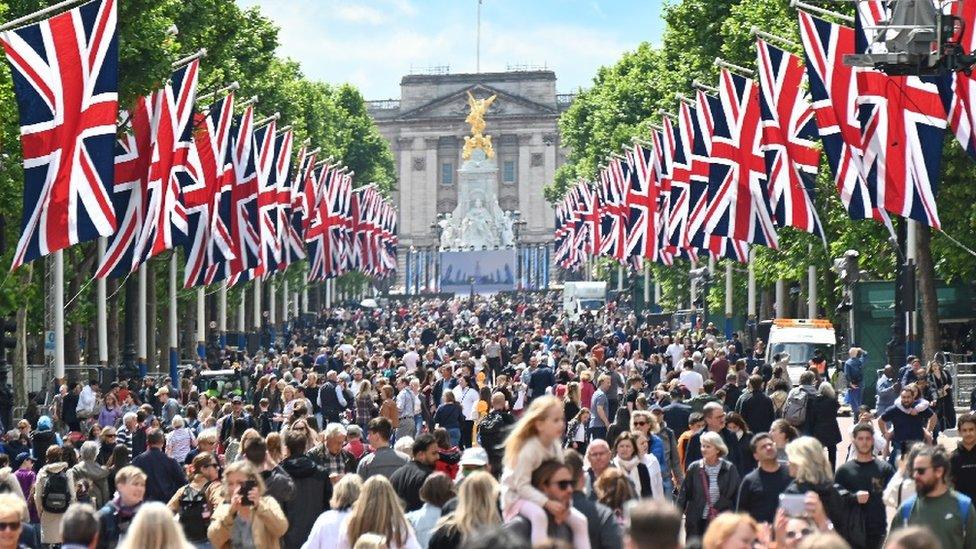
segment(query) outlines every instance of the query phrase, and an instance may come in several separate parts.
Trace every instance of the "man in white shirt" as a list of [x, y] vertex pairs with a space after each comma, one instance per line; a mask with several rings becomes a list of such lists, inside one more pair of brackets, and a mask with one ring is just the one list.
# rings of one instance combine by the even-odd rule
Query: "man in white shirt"
[[406, 367], [408, 373], [412, 373], [416, 371], [418, 364], [420, 360], [420, 356], [417, 352], [415, 346], [411, 345], [408, 349], [408, 352], [403, 355], [402, 360], [403, 363]]
[[694, 362], [690, 359], [686, 359], [682, 370], [679, 376], [680, 383], [685, 386], [693, 397], [700, 393], [704, 383], [704, 378], [697, 372], [693, 370]]
[[[675, 341], [666, 346], [666, 353], [671, 359], [673, 369], [678, 370], [681, 366], [685, 351], [685, 347], [676, 340]], [[667, 343], [670, 337], [666, 336], [664, 337], [665, 343]]]
[[461, 444], [466, 448], [472, 446], [472, 438], [474, 421], [476, 417], [476, 407], [479, 400], [479, 391], [468, 384], [468, 378], [462, 375], [458, 379], [458, 383], [453, 389], [456, 398], [456, 402], [460, 404], [462, 411], [463, 419], [461, 427]]

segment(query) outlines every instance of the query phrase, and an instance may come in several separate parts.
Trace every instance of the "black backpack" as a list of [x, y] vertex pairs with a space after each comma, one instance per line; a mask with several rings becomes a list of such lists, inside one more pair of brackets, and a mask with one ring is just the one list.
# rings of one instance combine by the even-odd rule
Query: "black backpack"
[[68, 476], [66, 469], [59, 472], [49, 472], [42, 491], [42, 508], [47, 512], [60, 514], [65, 512], [69, 507], [71, 496], [70, 496]]
[[506, 424], [504, 414], [500, 413], [490, 413], [480, 421], [478, 427], [478, 432], [483, 447], [490, 451], [496, 450], [498, 445], [503, 441], [506, 429]]
[[189, 486], [185, 487], [182, 496], [179, 501], [179, 520], [188, 539], [193, 540], [200, 540], [207, 539], [207, 531], [210, 520], [211, 512], [209, 503], [206, 498], [206, 492], [210, 485], [209, 481], [199, 492]]

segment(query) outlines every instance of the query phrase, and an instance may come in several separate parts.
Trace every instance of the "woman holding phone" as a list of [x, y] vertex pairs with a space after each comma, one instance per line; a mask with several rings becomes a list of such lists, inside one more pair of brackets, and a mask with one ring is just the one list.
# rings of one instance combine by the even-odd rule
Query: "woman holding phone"
[[226, 549], [254, 549], [277, 546], [281, 537], [288, 530], [288, 522], [281, 508], [272, 497], [264, 495], [265, 486], [260, 474], [246, 460], [234, 463], [227, 467], [224, 473], [224, 496], [227, 501], [218, 506], [214, 512], [208, 531], [208, 537], [215, 548]]

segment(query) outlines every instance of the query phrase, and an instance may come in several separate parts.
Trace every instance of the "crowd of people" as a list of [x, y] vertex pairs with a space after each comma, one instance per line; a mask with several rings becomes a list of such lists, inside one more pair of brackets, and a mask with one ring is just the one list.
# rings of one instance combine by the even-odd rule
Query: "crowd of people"
[[[724, 340], [710, 323], [679, 332], [610, 304], [601, 313], [569, 321], [556, 294], [536, 293], [446, 300], [429, 298], [376, 309], [334, 308], [288, 331], [280, 345], [254, 353], [222, 349], [176, 380], [153, 375], [101, 384], [95, 379], [58, 384], [48, 407], [33, 406], [3, 437], [0, 452], [0, 547], [179, 548], [451, 548], [514, 547], [751, 549], [755, 548], [976, 549], [976, 414], [954, 415], [951, 374], [911, 356], [905, 365], [886, 365], [877, 383], [877, 406], [861, 405], [862, 372], [873, 365], [862, 350], [853, 347], [844, 363], [816, 356], [793, 384], [783, 356], [768, 357], [762, 341]], [[838, 416], [842, 405], [831, 377], [846, 376], [847, 401], [854, 415], [849, 447], [844, 447]], [[939, 433], [956, 427], [961, 438], [951, 454], [939, 442]], [[207, 370], [236, 370], [242, 382], [214, 383]]]

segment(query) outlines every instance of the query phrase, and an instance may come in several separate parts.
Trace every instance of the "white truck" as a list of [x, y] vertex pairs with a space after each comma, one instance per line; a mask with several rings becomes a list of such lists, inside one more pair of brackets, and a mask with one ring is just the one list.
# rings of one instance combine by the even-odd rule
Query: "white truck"
[[826, 367], [831, 366], [835, 355], [836, 337], [835, 331], [830, 321], [823, 319], [774, 319], [771, 324], [766, 349], [766, 364], [775, 364], [774, 356], [788, 353], [788, 372], [793, 384], [797, 384], [801, 373], [809, 368], [809, 361], [818, 350], [826, 360]]
[[563, 298], [564, 310], [570, 319], [574, 320], [578, 319], [582, 311], [586, 310], [593, 311], [597, 311], [603, 308], [606, 304], [607, 292], [607, 283], [602, 281], [596, 282], [571, 282], [565, 282], [563, 290]]

